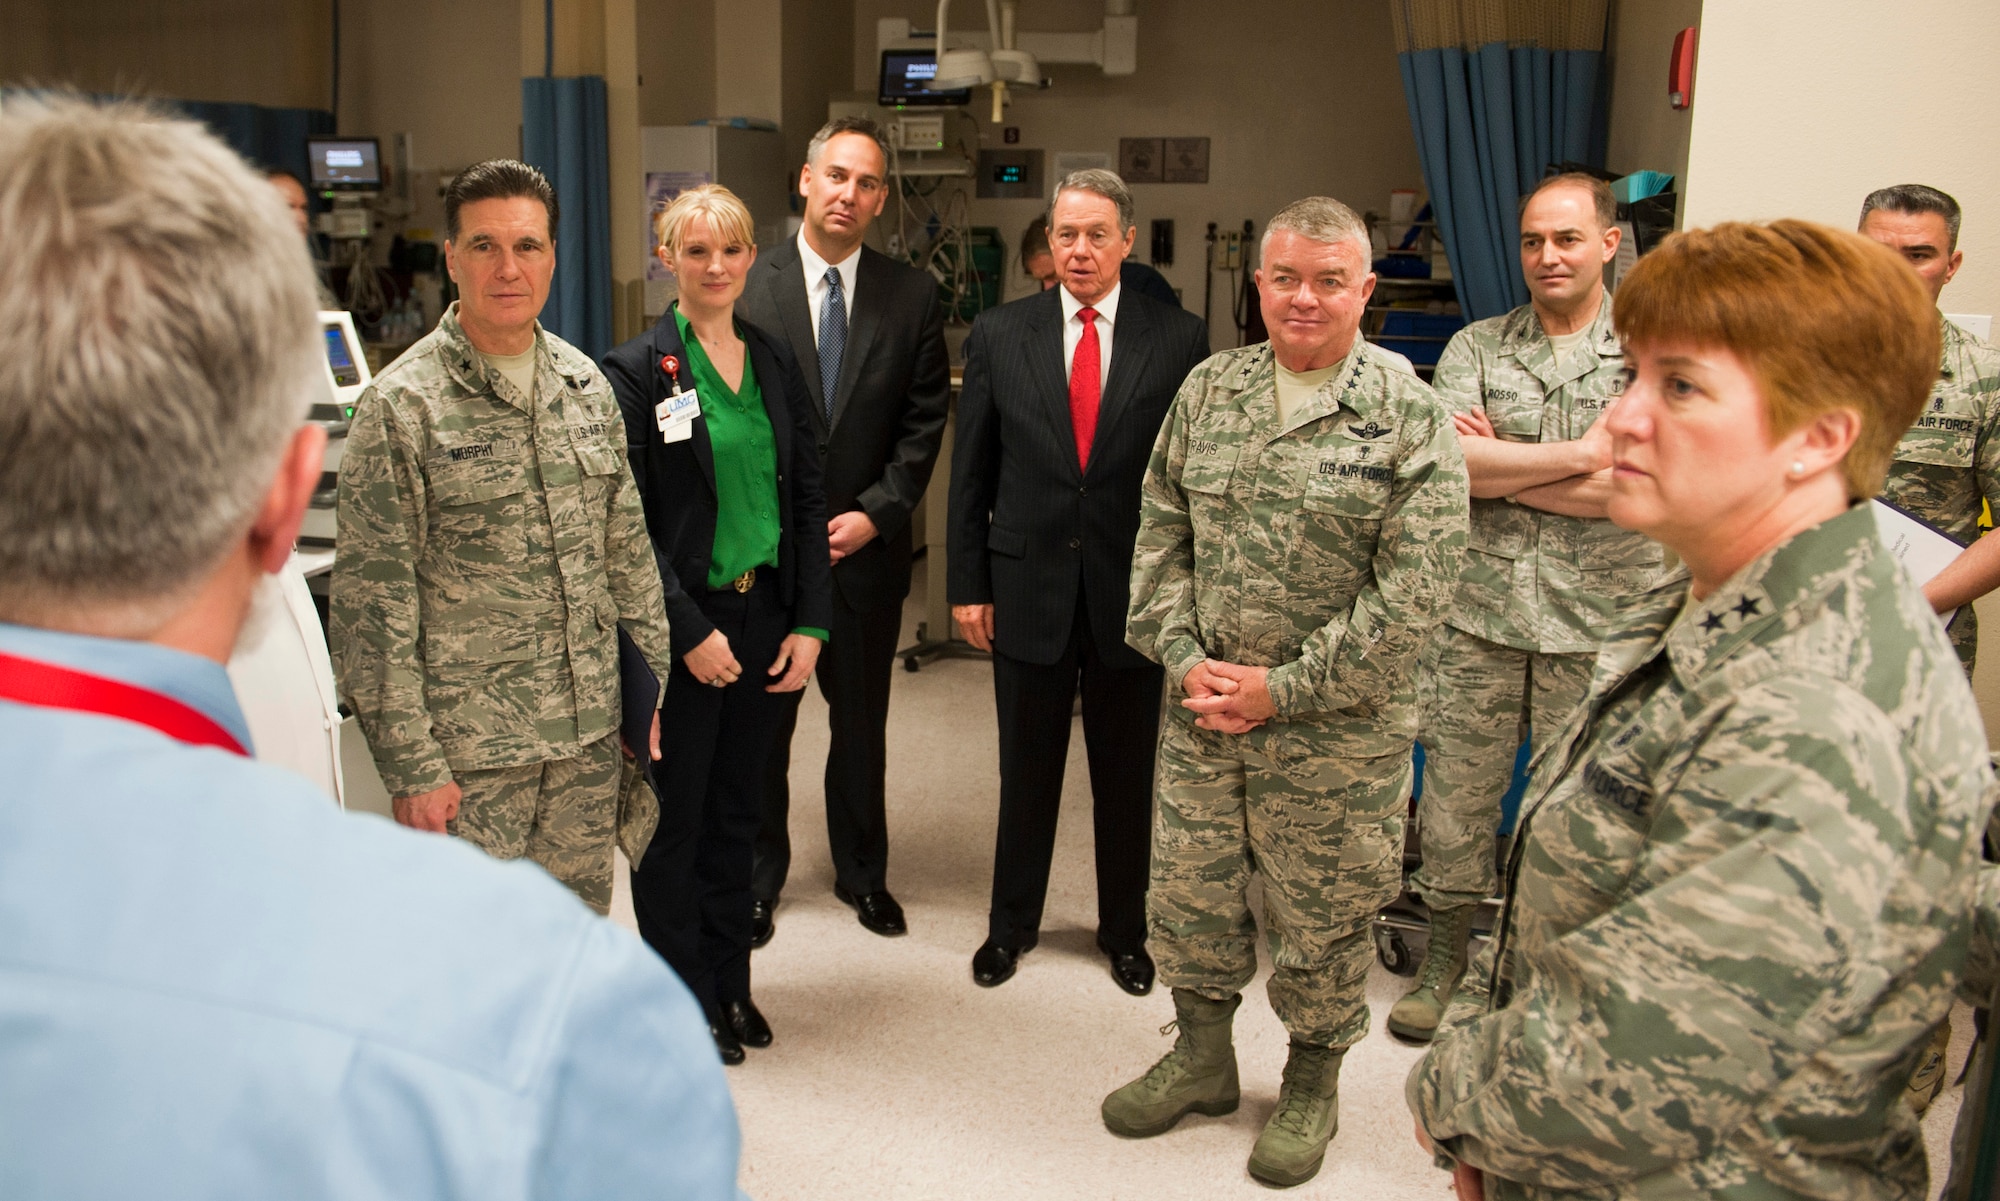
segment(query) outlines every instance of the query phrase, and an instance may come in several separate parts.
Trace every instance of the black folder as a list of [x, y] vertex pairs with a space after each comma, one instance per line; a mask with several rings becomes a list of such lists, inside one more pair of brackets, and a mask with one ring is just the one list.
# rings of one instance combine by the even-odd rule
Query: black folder
[[653, 718], [658, 709], [661, 690], [659, 679], [622, 623], [617, 628], [619, 656], [620, 689], [622, 707], [620, 729], [626, 745], [633, 753], [641, 766], [647, 783], [658, 793], [658, 784], [654, 774], [656, 765], [650, 755], [650, 738]]

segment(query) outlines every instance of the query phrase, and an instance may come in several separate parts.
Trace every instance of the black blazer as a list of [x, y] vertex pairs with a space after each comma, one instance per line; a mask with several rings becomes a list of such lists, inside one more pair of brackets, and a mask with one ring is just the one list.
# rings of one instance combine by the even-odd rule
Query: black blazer
[[[667, 355], [677, 360], [680, 387], [693, 387], [692, 375], [671, 309], [651, 331], [610, 351], [600, 364], [618, 399], [626, 427], [628, 455], [638, 487], [664, 590], [676, 658], [703, 642], [715, 628], [701, 609], [715, 534], [718, 507], [712, 450], [705, 418], [696, 417], [691, 438], [671, 444], [663, 443], [654, 407], [673, 390], [661, 362]], [[829, 555], [820, 471], [805, 410], [810, 401], [795, 361], [781, 344], [743, 322], [746, 351], [757, 380], [774, 436], [780, 517], [778, 586], [794, 627], [830, 628], [831, 620]]]
[[1068, 645], [1079, 589], [1083, 590], [1098, 652], [1110, 666], [1138, 668], [1150, 662], [1124, 643], [1131, 560], [1138, 528], [1140, 487], [1159, 429], [1182, 382], [1208, 354], [1206, 325], [1199, 317], [1129, 290], [1121, 290], [1109, 371], [1087, 471], [1079, 468], [1069, 407], [1058, 288], [980, 314], [966, 343], [964, 381], [957, 412], [950, 509], [948, 599], [953, 605], [993, 603], [998, 651], [1029, 663], [1054, 664]]
[[939, 452], [949, 399], [949, 361], [936, 282], [928, 275], [864, 246], [857, 263], [849, 331], [829, 429], [811, 311], [796, 237], [775, 247], [754, 265], [737, 310], [742, 317], [790, 346], [810, 395], [809, 424], [821, 459], [828, 515], [860, 510], [876, 525], [879, 536], [833, 567], [834, 584], [848, 608], [864, 612], [901, 604], [910, 587], [913, 547], [908, 518], [924, 494]]

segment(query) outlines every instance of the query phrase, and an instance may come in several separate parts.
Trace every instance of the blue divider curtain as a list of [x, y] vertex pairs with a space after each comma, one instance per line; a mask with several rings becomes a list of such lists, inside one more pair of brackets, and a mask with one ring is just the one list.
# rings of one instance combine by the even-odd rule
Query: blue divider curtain
[[1550, 164], [1568, 161], [1602, 165], [1599, 77], [1605, 32], [1607, 0], [1390, 0], [1402, 76], [1426, 184], [1449, 259], [1460, 304], [1469, 321], [1499, 315], [1529, 300], [1518, 266], [1518, 201]]
[[332, 136], [337, 132], [333, 114], [325, 109], [273, 108], [254, 104], [183, 101], [168, 101], [171, 106], [202, 122], [242, 156], [261, 167], [281, 168], [294, 174], [302, 183], [311, 180], [306, 144], [308, 137]]
[[[256, 167], [287, 169], [303, 182], [310, 179], [306, 142], [309, 137], [328, 136], [336, 132], [333, 113], [320, 109], [269, 107], [255, 104], [187, 101], [148, 97], [147, 102], [162, 108], [174, 110], [206, 125], [214, 134]], [[0, 89], [0, 106], [14, 98], [58, 93], [24, 89]], [[94, 97], [105, 102], [117, 98], [107, 94]]]
[[613, 348], [613, 337], [606, 84], [599, 76], [523, 78], [523, 152], [525, 160], [547, 175], [559, 199], [560, 219], [556, 232], [557, 266], [552, 288], [541, 318], [543, 326], [595, 358]]

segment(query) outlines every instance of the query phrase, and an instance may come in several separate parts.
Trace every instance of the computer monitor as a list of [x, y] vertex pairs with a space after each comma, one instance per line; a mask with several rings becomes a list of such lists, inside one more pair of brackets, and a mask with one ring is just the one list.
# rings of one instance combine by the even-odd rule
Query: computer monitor
[[970, 101], [970, 89], [956, 89], [942, 92], [930, 90], [929, 83], [935, 78], [936, 62], [934, 52], [927, 50], [892, 49], [883, 51], [877, 103], [889, 107], [967, 105]]
[[383, 185], [378, 140], [373, 138], [308, 138], [308, 157], [312, 188], [324, 191], [376, 191]]

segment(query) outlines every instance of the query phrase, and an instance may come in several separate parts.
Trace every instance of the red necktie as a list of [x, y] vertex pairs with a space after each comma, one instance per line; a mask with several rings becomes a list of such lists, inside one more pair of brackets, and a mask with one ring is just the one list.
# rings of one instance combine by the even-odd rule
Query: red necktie
[[1069, 402], [1080, 468], [1087, 468], [1099, 412], [1101, 394], [1099, 337], [1095, 327], [1097, 313], [1094, 308], [1084, 307], [1077, 312], [1083, 328], [1072, 361], [1069, 382]]

